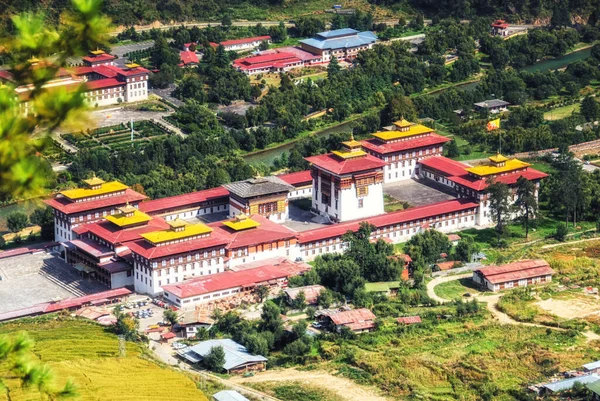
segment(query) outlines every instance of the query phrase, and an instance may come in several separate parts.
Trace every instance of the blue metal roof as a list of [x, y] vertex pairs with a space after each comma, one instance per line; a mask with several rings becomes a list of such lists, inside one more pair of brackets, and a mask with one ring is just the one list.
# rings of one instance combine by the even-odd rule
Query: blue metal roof
[[266, 362], [267, 358], [263, 356], [250, 354], [245, 347], [237, 343], [230, 339], [216, 339], [212, 340], [204, 341], [188, 348], [201, 357], [205, 356], [210, 352], [213, 347], [222, 346], [225, 353], [225, 362], [223, 368], [227, 370], [230, 370], [248, 363], [259, 362]]
[[321, 32], [320, 32], [315, 35], [325, 39], [337, 37], [342, 36], [347, 36], [356, 34], [360, 31], [350, 28], [344, 28], [340, 29]]
[[311, 38], [309, 39], [301, 40], [300, 43], [323, 50], [358, 47], [375, 43], [377, 39], [376, 35], [372, 32], [366, 31], [364, 32], [360, 32], [353, 35], [339, 37], [328, 39]]
[[600, 380], [600, 376], [595, 374], [590, 375], [571, 378], [555, 382], [545, 384], [543, 387], [553, 392], [564, 391], [572, 388], [576, 382], [583, 384], [588, 384]]
[[594, 370], [600, 368], [600, 360], [598, 361], [592, 362], [582, 365], [586, 370]]

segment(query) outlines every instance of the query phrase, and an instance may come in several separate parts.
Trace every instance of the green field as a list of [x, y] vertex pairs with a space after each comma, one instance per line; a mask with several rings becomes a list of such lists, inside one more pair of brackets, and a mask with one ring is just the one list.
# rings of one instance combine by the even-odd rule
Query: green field
[[469, 278], [465, 278], [463, 279], [450, 281], [437, 285], [434, 290], [437, 295], [442, 298], [450, 300], [461, 298], [469, 299], [468, 297], [464, 297], [464, 293], [475, 294], [479, 293], [474, 282]]
[[162, 128], [149, 121], [134, 122], [134, 126], [133, 143], [131, 139], [131, 129], [124, 124], [99, 128], [82, 132], [63, 134], [62, 138], [78, 149], [92, 149], [105, 148], [115, 151], [124, 149], [133, 145], [142, 147], [152, 139], [157, 139], [166, 137], [169, 133]]
[[[176, 399], [181, 400], [207, 401], [206, 396], [198, 390], [195, 382], [190, 377], [169, 368], [162, 367], [148, 357], [141, 345], [126, 343], [126, 356], [119, 357], [119, 347], [117, 337], [105, 328], [87, 320], [61, 318], [52, 315], [42, 318], [21, 320], [0, 325], [0, 333], [10, 335], [24, 330], [36, 341], [32, 356], [49, 365], [55, 374], [56, 385], [62, 385], [69, 379], [73, 380], [77, 387], [79, 396], [76, 400], [120, 400], [135, 401]], [[33, 392], [21, 389], [17, 382], [9, 380], [10, 400], [15, 401], [41, 399]]]
[[580, 107], [580, 103], [573, 104], [561, 107], [558, 107], [544, 113], [544, 120], [557, 120], [569, 117], [575, 112], [575, 113], [579, 112]]

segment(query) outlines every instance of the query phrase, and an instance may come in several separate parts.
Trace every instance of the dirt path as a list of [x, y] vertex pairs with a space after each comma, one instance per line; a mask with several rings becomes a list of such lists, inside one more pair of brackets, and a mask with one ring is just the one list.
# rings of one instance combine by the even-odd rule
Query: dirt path
[[345, 400], [352, 401], [358, 400], [365, 401], [388, 401], [388, 398], [378, 395], [375, 390], [357, 384], [349, 379], [335, 376], [325, 371], [301, 371], [294, 369], [286, 369], [282, 370], [272, 370], [259, 373], [252, 377], [235, 377], [228, 380], [230, 382], [243, 384], [265, 382], [300, 382], [309, 385], [324, 388], [335, 393], [338, 396]]
[[[549, 328], [553, 330], [566, 331], [566, 329], [534, 323], [520, 322], [512, 318], [505, 313], [498, 310], [497, 306], [502, 294], [495, 294], [491, 295], [480, 295], [475, 297], [482, 302], [486, 302], [486, 307], [495, 319], [501, 324], [521, 325], [525, 326], [543, 328]], [[429, 297], [441, 303], [446, 303], [451, 301], [436, 295], [434, 290], [436, 286], [442, 283], [468, 277], [472, 274], [462, 274], [462, 275], [439, 277], [434, 279], [427, 284], [427, 292]], [[600, 340], [600, 335], [590, 331], [580, 333], [585, 337], [587, 342]]]
[[429, 297], [434, 300], [440, 303], [444, 303], [451, 302], [450, 300], [437, 296], [434, 289], [437, 285], [447, 282], [457, 280], [464, 278], [472, 277], [472, 272], [463, 274], [439, 277], [434, 278], [434, 279], [427, 283], [427, 292]]
[[[579, 243], [585, 242], [596, 241], [600, 241], [600, 238], [596, 237], [592, 238], [591, 238], [574, 241], [555, 244], [551, 244], [542, 246], [541, 249], [548, 249], [562, 246], [566, 246]], [[592, 230], [587, 230], [590, 231], [594, 231]]]

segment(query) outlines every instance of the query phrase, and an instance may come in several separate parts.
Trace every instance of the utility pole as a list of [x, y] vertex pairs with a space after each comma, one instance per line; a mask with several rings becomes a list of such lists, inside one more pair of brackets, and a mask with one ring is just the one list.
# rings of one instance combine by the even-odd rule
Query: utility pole
[[130, 123], [131, 125], [131, 145], [133, 148], [134, 134], [134, 127], [133, 120], [132, 118]]

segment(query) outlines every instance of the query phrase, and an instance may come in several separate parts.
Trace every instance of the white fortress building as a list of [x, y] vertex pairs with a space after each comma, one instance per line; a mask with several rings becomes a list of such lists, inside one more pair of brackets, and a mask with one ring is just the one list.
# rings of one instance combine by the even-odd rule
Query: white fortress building
[[[83, 188], [65, 190], [45, 202], [55, 210], [55, 238], [61, 245], [65, 260], [73, 265], [83, 274], [100, 281], [112, 288], [129, 286], [141, 293], [161, 295], [165, 286], [187, 288], [186, 282], [193, 281], [195, 290], [186, 295], [191, 305], [228, 297], [232, 293], [228, 289], [205, 293], [196, 288], [209, 282], [206, 278], [215, 275], [215, 281], [237, 280], [242, 276], [249, 292], [254, 284], [248, 265], [268, 271], [272, 280], [284, 280], [273, 269], [284, 264], [272, 260], [309, 261], [320, 255], [345, 251], [347, 245], [342, 237], [349, 231], [357, 231], [364, 220], [375, 227], [370, 237], [393, 243], [405, 242], [418, 233], [431, 229], [446, 233], [491, 225], [488, 186], [493, 181], [506, 184], [512, 192], [511, 202], [515, 201], [517, 179], [524, 178], [536, 184], [548, 175], [534, 169], [528, 163], [497, 154], [482, 165], [470, 166], [441, 156], [443, 143], [448, 140], [422, 125], [399, 121], [392, 130], [374, 134], [373, 138], [360, 142], [353, 139], [342, 143], [341, 150], [306, 158], [311, 165], [309, 170], [282, 175], [244, 180], [219, 187], [151, 201], [118, 181], [106, 182], [98, 178], [87, 179]], [[445, 186], [454, 199], [388, 213], [384, 209], [385, 176], [391, 182], [417, 178], [425, 183], [432, 181]], [[326, 223], [318, 227], [290, 222], [290, 201], [309, 197], [311, 212], [302, 212]], [[170, 300], [181, 307], [184, 301], [178, 296]], [[232, 283], [223, 282], [216, 287], [224, 288]]]
[[386, 165], [384, 161], [378, 159], [362, 150], [361, 143], [352, 139], [342, 143], [342, 150], [323, 155], [305, 158], [312, 165], [311, 169], [313, 179], [312, 206], [315, 211], [335, 222], [359, 219], [384, 214], [383, 179], [383, 170]]

